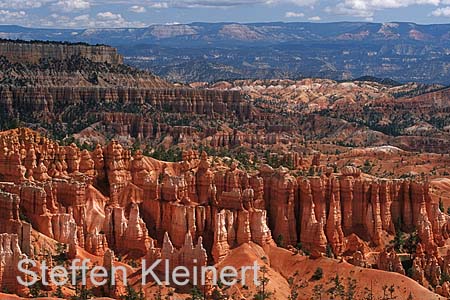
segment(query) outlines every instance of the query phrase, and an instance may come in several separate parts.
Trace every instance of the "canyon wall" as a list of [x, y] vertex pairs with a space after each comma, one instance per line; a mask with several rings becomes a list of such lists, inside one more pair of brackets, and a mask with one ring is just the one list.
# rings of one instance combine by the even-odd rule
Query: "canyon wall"
[[100, 105], [112, 105], [116, 103], [121, 105], [132, 104], [140, 105], [146, 103], [157, 109], [170, 113], [197, 114], [235, 114], [241, 117], [250, 117], [250, 105], [243, 102], [239, 92], [225, 92], [209, 90], [179, 89], [141, 89], [125, 87], [112, 88], [108, 87], [22, 87], [0, 86], [0, 104], [3, 111], [8, 112], [8, 117], [12, 117], [16, 114], [35, 111], [47, 114], [56, 119], [58, 114], [69, 105], [78, 105], [82, 109], [94, 108]]
[[[111, 87], [68, 87], [64, 86], [46, 87], [16, 87], [0, 85], [0, 115], [4, 121], [18, 119], [27, 122], [52, 124], [52, 128], [59, 125], [61, 129], [55, 135], [76, 131], [75, 128], [83, 129], [92, 124], [96, 124], [96, 130], [104, 134], [110, 134], [114, 136], [128, 136], [142, 140], [150, 138], [159, 138], [167, 133], [176, 138], [198, 134], [198, 128], [186, 126], [177, 126], [177, 120], [183, 120], [182, 115], [191, 117], [202, 116], [210, 120], [230, 118], [242, 120], [249, 120], [253, 116], [251, 103], [244, 100], [239, 92], [229, 92], [209, 90], [200, 90], [176, 88], [157, 88]], [[216, 138], [210, 143], [212, 147], [238, 143], [232, 141], [228, 142], [224, 139]], [[166, 121], [163, 116], [170, 116], [173, 125]]]

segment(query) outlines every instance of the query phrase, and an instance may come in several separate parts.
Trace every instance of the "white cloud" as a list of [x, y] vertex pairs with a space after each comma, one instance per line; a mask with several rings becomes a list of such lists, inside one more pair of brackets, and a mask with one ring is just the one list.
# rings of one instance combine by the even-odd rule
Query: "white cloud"
[[286, 18], [300, 18], [305, 16], [304, 13], [299, 12], [295, 12], [289, 11], [290, 12], [286, 12], [285, 15]]
[[444, 8], [439, 8], [433, 11], [432, 14], [433, 16], [440, 17], [450, 17], [450, 7], [442, 7]]
[[129, 8], [129, 11], [136, 13], [145, 13], [146, 11], [145, 7], [136, 5], [134, 5]]
[[121, 14], [115, 14], [109, 11], [105, 12], [101, 12], [97, 14], [97, 18], [100, 20], [115, 20], [121, 21], [123, 20], [123, 16], [122, 18]]
[[80, 15], [73, 18], [76, 21], [88, 21], [90, 18], [91, 17], [87, 14], [82, 14], [84, 15]]
[[321, 17], [319, 16], [314, 16], [307, 19], [310, 21], [320, 21], [321, 19]]
[[4, 10], [0, 10], [0, 18], [5, 19], [7, 19], [22, 18], [26, 16], [26, 12], [24, 11], [14, 11]]
[[160, 8], [174, 7], [185, 8], [195, 8], [204, 7], [202, 8], [214, 7], [219, 8], [232, 7], [248, 5], [259, 5], [263, 4], [267, 5], [288, 4], [293, 4], [299, 6], [308, 6], [313, 4], [317, 2], [317, 0], [170, 0], [163, 2], [153, 2], [150, 6], [154, 7], [159, 3], [165, 6]]
[[1, 0], [0, 3], [0, 8], [16, 9], [21, 9], [38, 8], [49, 2], [49, 0], [44, 0], [40, 1], [36, 0]]
[[3, 23], [7, 23], [11, 24], [12, 23], [16, 24], [18, 22], [22, 22], [26, 21], [27, 13], [24, 11], [14, 11], [0, 9], [0, 22]]
[[123, 18], [121, 14], [116, 14], [109, 11], [105, 12], [101, 12], [97, 14], [95, 20], [91, 20], [89, 23], [89, 27], [101, 27], [105, 28], [106, 27], [110, 28], [125, 27], [141, 27], [146, 26], [146, 24], [141, 22], [130, 22]]
[[129, 21], [124, 18], [119, 14], [116, 14], [108, 11], [106, 12], [101, 12], [94, 16], [87, 14], [83, 14], [72, 17], [65, 15], [51, 14], [49, 19], [40, 20], [44, 27], [45, 26], [61, 28], [108, 28], [141, 27], [149, 26], [143, 22], [133, 21]]
[[279, 2], [285, 2], [293, 4], [300, 6], [309, 6], [317, 2], [316, 0], [282, 0]]
[[266, 0], [265, 3], [266, 4], [292, 4], [298, 6], [311, 6], [317, 2], [317, 0]]
[[155, 3], [151, 3], [149, 6], [152, 8], [158, 9], [162, 9], [169, 8], [169, 4], [166, 2], [157, 2]]
[[328, 13], [336, 15], [345, 15], [362, 18], [372, 18], [374, 14], [374, 10], [373, 9], [358, 7], [354, 7], [348, 6], [344, 3], [340, 3], [334, 7], [326, 7], [325, 10]]
[[204, 7], [231, 7], [236, 6], [256, 4], [260, 4], [266, 2], [265, 0], [218, 0], [220, 1], [212, 0], [170, 0], [166, 2], [168, 6], [173, 7], [193, 8]]
[[[415, 5], [432, 5], [436, 6], [440, 4], [441, 0], [345, 0], [332, 7], [326, 7], [325, 11], [332, 14], [343, 15], [347, 15], [355, 17], [359, 17], [367, 19], [371, 19], [373, 16], [375, 11], [386, 9], [391, 9], [398, 8], [407, 7]], [[443, 1], [450, 1], [450, 0], [442, 0]]]
[[84, 10], [90, 8], [90, 4], [89, 0], [59, 0], [58, 2], [54, 3], [53, 7], [64, 12], [71, 12], [79, 10]]

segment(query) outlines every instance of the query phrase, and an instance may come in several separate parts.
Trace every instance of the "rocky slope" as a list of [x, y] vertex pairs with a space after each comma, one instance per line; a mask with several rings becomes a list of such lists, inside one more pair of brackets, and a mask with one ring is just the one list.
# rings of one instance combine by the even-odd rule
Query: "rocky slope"
[[[70, 55], [74, 50], [68, 51], [64, 60], [50, 58], [42, 59], [37, 63], [26, 62], [13, 63], [4, 56], [0, 61], [0, 100], [1, 128], [6, 129], [21, 125], [43, 130], [58, 138], [73, 137], [90, 145], [115, 137], [128, 144], [145, 144], [153, 149], [161, 146], [167, 149], [171, 147], [210, 148], [214, 151], [234, 151], [241, 146], [262, 145], [252, 149], [253, 154], [263, 160], [266, 151], [277, 153], [283, 150], [298, 152], [304, 151], [297, 144], [306, 140], [317, 140], [321, 143], [365, 147], [392, 145], [405, 150], [444, 153], [448, 147], [448, 129], [450, 125], [446, 106], [447, 90], [438, 85], [407, 84], [402, 85], [392, 81], [382, 81], [367, 77], [359, 81], [341, 82], [322, 79], [284, 80], [242, 80], [212, 84], [202, 83], [193, 83], [189, 86], [173, 85], [147, 72], [134, 69], [122, 64], [113, 65], [93, 61], [81, 55]], [[89, 46], [31, 42], [25, 45], [68, 49]]]
[[[286, 134], [304, 139], [355, 147], [393, 145], [405, 150], [445, 153], [448, 145], [448, 128], [450, 120], [448, 114], [448, 90], [438, 85], [381, 83], [367, 78], [361, 81], [339, 82], [323, 79], [283, 80], [240, 80], [229, 82], [224, 81], [213, 84], [201, 83], [191, 83], [194, 87], [234, 91], [239, 91], [249, 96], [259, 118], [264, 118], [266, 128], [277, 128]], [[300, 134], [296, 134], [294, 128], [298, 129]]]
[[[8, 128], [22, 121], [37, 128], [44, 128], [59, 137], [78, 132], [96, 123], [101, 123], [108, 135], [122, 135], [142, 139], [159, 135], [168, 130], [161, 114], [167, 114], [176, 122], [180, 119], [179, 114], [218, 116], [245, 119], [250, 117], [250, 106], [244, 102], [240, 94], [236, 92], [197, 90], [186, 88], [178, 88], [148, 72], [138, 70], [123, 64], [115, 49], [105, 46], [93, 46], [61, 43], [27, 42], [4, 42], [4, 56], [0, 56], [0, 102], [1, 128]], [[33, 55], [34, 48], [48, 51], [48, 55], [39, 59], [26, 57], [26, 53]], [[36, 57], [40, 55], [36, 49]]]

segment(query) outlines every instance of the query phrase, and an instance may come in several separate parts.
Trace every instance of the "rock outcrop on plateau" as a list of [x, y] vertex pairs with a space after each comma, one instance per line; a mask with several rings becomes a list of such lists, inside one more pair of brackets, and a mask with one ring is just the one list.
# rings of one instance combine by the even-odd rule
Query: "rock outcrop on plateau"
[[5, 57], [10, 61], [16, 63], [24, 63], [24, 62], [37, 64], [43, 59], [65, 60], [73, 56], [81, 56], [97, 63], [107, 63], [113, 65], [118, 65], [123, 63], [123, 59], [122, 55], [118, 54], [116, 49], [112, 47], [104, 45], [99, 45], [93, 46], [81, 43], [79, 44], [75, 44], [52, 42], [17, 41], [9, 40], [0, 40], [0, 55]]

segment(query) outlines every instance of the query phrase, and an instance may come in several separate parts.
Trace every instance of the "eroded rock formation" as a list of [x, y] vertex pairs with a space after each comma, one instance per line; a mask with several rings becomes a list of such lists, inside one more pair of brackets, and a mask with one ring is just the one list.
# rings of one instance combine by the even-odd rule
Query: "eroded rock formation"
[[[62, 244], [68, 245], [68, 258], [75, 258], [81, 248], [96, 256], [111, 256], [109, 251], [134, 257], [146, 257], [150, 260], [170, 258], [173, 265], [200, 266], [220, 262], [225, 259], [232, 249], [246, 243], [255, 243], [262, 246], [274, 243], [273, 236], [281, 246], [300, 245], [315, 257], [322, 255], [346, 256], [353, 265], [369, 267], [369, 247], [380, 250], [375, 265], [380, 269], [405, 274], [399, 256], [390, 248], [386, 251], [385, 237], [401, 230], [408, 233], [416, 230], [421, 243], [414, 258], [411, 271], [413, 278], [422, 283], [438, 284], [445, 273], [450, 271], [450, 259], [439, 255], [437, 249], [442, 246], [448, 236], [449, 220], [429, 193], [429, 184], [425, 181], [379, 179], [366, 176], [354, 168], [346, 168], [340, 173], [326, 172], [318, 176], [295, 176], [285, 167], [274, 168], [264, 165], [256, 172], [249, 172], [239, 169], [235, 163], [212, 166], [211, 159], [205, 154], [190, 150], [182, 153], [182, 161], [174, 163], [156, 161], [145, 156], [138, 150], [134, 155], [114, 140], [104, 147], [98, 146], [92, 151], [80, 150], [74, 144], [62, 146], [25, 128], [0, 134], [1, 156], [0, 175], [5, 182], [0, 183], [1, 231], [14, 236], [14, 247], [19, 246], [21, 253], [31, 253], [30, 233], [32, 228]], [[447, 286], [441, 286], [443, 294]]]

